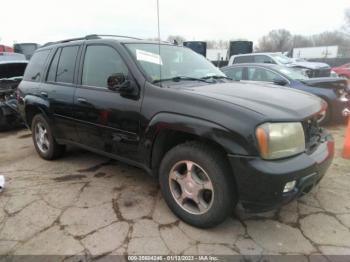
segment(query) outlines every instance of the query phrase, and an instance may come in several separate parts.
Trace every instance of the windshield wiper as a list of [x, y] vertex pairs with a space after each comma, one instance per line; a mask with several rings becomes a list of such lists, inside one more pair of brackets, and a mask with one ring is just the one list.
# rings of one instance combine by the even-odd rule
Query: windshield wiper
[[209, 79], [226, 79], [231, 80], [233, 79], [226, 76], [218, 75], [209, 75], [211, 76], [207, 76], [200, 78], [202, 79], [206, 79], [204, 80]]
[[162, 79], [154, 80], [153, 83], [157, 83], [167, 81], [179, 82], [183, 80], [186, 81], [199, 81], [207, 83], [211, 83], [205, 80], [207, 79], [203, 78], [199, 78], [183, 76], [177, 76], [175, 77]]

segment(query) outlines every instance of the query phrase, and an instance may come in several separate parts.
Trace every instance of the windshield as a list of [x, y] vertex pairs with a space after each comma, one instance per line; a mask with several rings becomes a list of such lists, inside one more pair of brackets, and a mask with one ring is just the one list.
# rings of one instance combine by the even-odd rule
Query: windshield
[[283, 64], [287, 64], [292, 63], [292, 60], [288, 57], [284, 55], [280, 54], [271, 54], [271, 55], [278, 63]]
[[226, 77], [223, 73], [210, 62], [202, 56], [187, 48], [172, 45], [144, 44], [146, 43], [136, 44], [126, 44], [126, 46], [131, 52], [137, 62], [142, 68], [145, 73], [154, 81], [169, 79], [179, 77], [194, 78], [199, 79], [214, 76], [219, 76]]
[[286, 67], [280, 67], [276, 69], [281, 73], [285, 75], [289, 78], [293, 80], [306, 80], [310, 78], [303, 72], [303, 71], [299, 69], [295, 69]]

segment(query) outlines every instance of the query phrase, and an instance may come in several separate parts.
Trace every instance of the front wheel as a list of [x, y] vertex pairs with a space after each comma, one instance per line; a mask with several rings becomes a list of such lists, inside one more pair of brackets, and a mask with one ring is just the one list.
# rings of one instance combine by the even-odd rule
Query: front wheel
[[222, 222], [233, 212], [237, 200], [235, 189], [234, 180], [224, 154], [209, 146], [195, 142], [191, 142], [176, 146], [166, 154], [161, 163], [159, 175], [160, 186], [165, 200], [170, 208], [176, 215], [189, 224], [198, 227], [205, 228], [212, 227]]
[[44, 159], [48, 160], [52, 160], [59, 157], [63, 154], [65, 150], [65, 146], [57, 144], [52, 134], [51, 128], [44, 116], [42, 114], [38, 114], [33, 117], [32, 123], [32, 134], [33, 140], [37, 153]]

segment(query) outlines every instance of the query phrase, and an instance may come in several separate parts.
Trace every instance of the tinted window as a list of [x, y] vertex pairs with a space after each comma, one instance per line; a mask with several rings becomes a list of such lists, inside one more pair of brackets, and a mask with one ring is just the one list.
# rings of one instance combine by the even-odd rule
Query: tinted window
[[56, 77], [57, 67], [59, 59], [59, 57], [61, 49], [57, 49], [57, 50], [53, 59], [50, 65], [47, 77], [47, 81], [49, 82], [53, 82], [56, 81]]
[[243, 68], [241, 67], [237, 68], [232, 68], [225, 70], [225, 74], [232, 79], [238, 81], [242, 80], [243, 76]]
[[254, 62], [254, 56], [250, 56], [252, 55], [248, 56], [243, 56], [235, 57], [233, 64], [234, 63], [247, 63]]
[[280, 79], [281, 77], [277, 74], [265, 69], [256, 67], [251, 67], [249, 68], [248, 69], [248, 80], [253, 81], [259, 81], [270, 82], [274, 82], [275, 79]]
[[103, 87], [107, 88], [108, 82], [119, 81], [118, 76], [122, 75], [126, 77], [128, 74], [128, 70], [122, 59], [118, 53], [112, 47], [106, 46], [101, 46], [93, 45], [87, 47], [85, 55], [84, 62], [82, 80], [82, 85], [92, 86], [99, 87]]
[[74, 72], [75, 64], [76, 59], [78, 50], [78, 46], [68, 46], [70, 47], [66, 47], [62, 48], [62, 49], [57, 69], [56, 80], [58, 82], [69, 83], [73, 83]]
[[24, 76], [24, 80], [39, 82], [41, 79], [41, 74], [43, 73], [45, 64], [47, 59], [50, 52], [50, 50], [44, 50], [42, 51], [36, 52], [31, 59], [29, 64], [26, 69]]
[[275, 62], [269, 57], [265, 55], [256, 55], [254, 58], [255, 61], [253, 62], [260, 63], [271, 63], [275, 64]]

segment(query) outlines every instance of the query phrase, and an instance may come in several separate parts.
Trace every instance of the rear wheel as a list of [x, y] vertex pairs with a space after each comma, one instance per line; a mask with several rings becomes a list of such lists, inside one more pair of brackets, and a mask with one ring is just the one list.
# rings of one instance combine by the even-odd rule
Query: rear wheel
[[224, 154], [209, 146], [195, 142], [178, 145], [169, 151], [162, 160], [160, 168], [159, 179], [162, 192], [165, 200], [173, 212], [184, 221], [195, 226], [205, 228], [212, 227], [220, 223], [226, 219], [228, 215], [232, 213], [236, 204], [236, 198], [234, 181]]
[[38, 114], [33, 117], [32, 123], [32, 134], [33, 140], [37, 153], [44, 159], [48, 160], [52, 160], [59, 157], [63, 154], [65, 150], [65, 146], [57, 144], [52, 134], [51, 128], [45, 118], [42, 114]]

